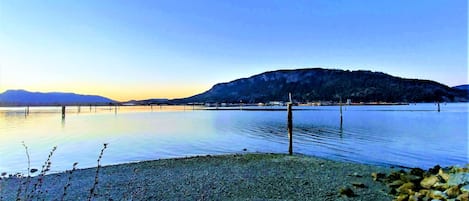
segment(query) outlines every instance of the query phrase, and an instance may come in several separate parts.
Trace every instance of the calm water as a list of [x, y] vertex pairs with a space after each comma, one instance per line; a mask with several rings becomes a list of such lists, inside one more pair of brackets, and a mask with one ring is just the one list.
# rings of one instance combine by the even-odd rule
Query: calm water
[[[71, 168], [74, 162], [78, 162], [80, 168], [96, 166], [96, 160], [103, 143], [110, 143], [102, 161], [103, 165], [154, 159], [212, 154], [241, 153], [245, 149], [249, 152], [267, 152], [286, 153], [288, 149], [288, 138], [286, 130], [286, 111], [242, 111], [238, 110], [218, 111], [193, 110], [188, 106], [155, 106], [153, 107], [121, 107], [116, 111], [114, 107], [81, 107], [79, 112], [77, 107], [68, 107], [66, 118], [62, 121], [59, 107], [31, 107], [29, 115], [24, 115], [25, 108], [0, 108], [0, 172], [25, 172], [27, 168], [27, 160], [22, 141], [29, 147], [32, 168], [40, 168], [54, 145], [58, 147], [52, 158], [52, 172], [62, 171]], [[437, 113], [435, 104], [424, 104], [400, 106], [352, 106], [344, 107], [344, 121], [341, 129], [338, 106], [308, 107], [298, 107], [312, 110], [297, 110], [293, 112], [294, 122], [294, 152], [337, 160], [383, 165], [395, 165], [427, 168], [438, 164], [446, 166], [453, 165], [464, 165], [469, 163], [468, 148], [468, 104], [441, 104], [442, 112]]]

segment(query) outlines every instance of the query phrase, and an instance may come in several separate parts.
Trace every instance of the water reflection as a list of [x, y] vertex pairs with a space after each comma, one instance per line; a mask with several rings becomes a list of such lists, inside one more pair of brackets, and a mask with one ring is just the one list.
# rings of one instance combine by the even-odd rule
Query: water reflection
[[[288, 153], [287, 115], [285, 111], [249, 111], [245, 110], [217, 111], [202, 111], [200, 106], [149, 106], [127, 107], [100, 106], [88, 109], [80, 109], [80, 115], [68, 115], [78, 112], [78, 107], [65, 107], [66, 119], [62, 117], [60, 127], [57, 121], [61, 116], [61, 107], [30, 107], [30, 112], [25, 119], [25, 107], [11, 108], [0, 108], [0, 166], [0, 171], [14, 171], [24, 169], [24, 154], [20, 142], [25, 141], [33, 153], [32, 160], [42, 164], [51, 147], [58, 146], [53, 163], [53, 170], [66, 170], [75, 162], [80, 162], [80, 168], [95, 166], [95, 156], [103, 142], [111, 143], [102, 164], [109, 164], [161, 158], [188, 156], [198, 154], [215, 154], [240, 152], [244, 149], [251, 151]], [[314, 110], [294, 110], [293, 115], [293, 127], [294, 152], [340, 160], [354, 161], [363, 163], [429, 167], [436, 164], [445, 165], [466, 164], [469, 159], [467, 155], [468, 127], [468, 104], [448, 104], [443, 107], [440, 113], [435, 112], [434, 104], [425, 105], [397, 106], [348, 106], [343, 109], [344, 120], [339, 121], [339, 107], [308, 107]]]

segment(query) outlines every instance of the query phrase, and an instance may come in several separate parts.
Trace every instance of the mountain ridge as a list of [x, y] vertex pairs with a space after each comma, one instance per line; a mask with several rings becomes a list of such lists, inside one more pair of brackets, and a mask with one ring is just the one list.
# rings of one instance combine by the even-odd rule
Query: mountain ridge
[[37, 106], [60, 105], [82, 105], [86, 104], [101, 105], [113, 104], [117, 101], [101, 96], [95, 95], [86, 95], [73, 93], [57, 92], [32, 92], [22, 89], [16, 90], [8, 90], [0, 94], [0, 106], [19, 106], [28, 105], [32, 106], [39, 105]]
[[287, 101], [289, 91], [293, 94], [294, 99], [298, 102], [321, 101], [336, 101], [340, 98], [346, 99], [350, 98], [353, 102], [433, 102], [437, 101], [456, 102], [469, 100], [469, 95], [462, 90], [450, 88], [446, 85], [430, 80], [424, 80], [399, 77], [380, 72], [374, 72], [367, 70], [358, 70], [354, 71], [335, 69], [311, 68], [305, 68], [301, 69], [268, 71], [245, 78], [241, 78], [228, 82], [218, 83], [208, 90], [202, 93], [182, 99], [173, 99], [172, 101], [178, 103], [201, 102], [229, 102], [234, 103], [242, 101], [246, 103], [252, 103], [274, 101]]

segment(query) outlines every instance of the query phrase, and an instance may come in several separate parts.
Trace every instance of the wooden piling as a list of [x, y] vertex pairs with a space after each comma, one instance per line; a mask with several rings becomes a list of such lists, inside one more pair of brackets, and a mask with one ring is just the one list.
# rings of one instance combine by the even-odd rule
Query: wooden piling
[[293, 127], [292, 118], [292, 103], [288, 103], [287, 105], [288, 119], [288, 127], [289, 143], [289, 155], [292, 155], [293, 153], [293, 148], [292, 131]]
[[62, 119], [65, 119], [65, 115], [66, 107], [64, 106], [62, 106]]
[[440, 102], [437, 102], [437, 111], [440, 112]]
[[27, 115], [29, 115], [30, 109], [29, 111], [29, 106], [26, 106], [25, 113]]

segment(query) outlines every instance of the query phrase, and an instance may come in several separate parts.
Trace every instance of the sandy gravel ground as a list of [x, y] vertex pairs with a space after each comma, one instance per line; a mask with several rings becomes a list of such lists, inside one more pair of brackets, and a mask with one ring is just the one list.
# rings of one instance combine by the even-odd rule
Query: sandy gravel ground
[[[372, 181], [371, 172], [390, 173], [390, 168], [351, 163], [346, 163], [299, 155], [290, 156], [281, 154], [245, 154], [237, 155], [208, 156], [177, 159], [169, 159], [108, 166], [100, 168], [96, 193], [91, 200], [379, 200], [383, 201], [392, 200], [392, 196], [387, 194], [387, 188], [383, 183]], [[54, 174], [45, 176], [42, 187], [35, 192], [30, 193], [38, 177], [32, 179], [28, 192], [33, 200], [86, 200], [95, 181], [96, 168], [75, 170], [68, 183], [69, 173]], [[19, 185], [23, 188], [20, 197], [24, 197], [24, 186], [18, 178], [0, 179], [0, 190], [1, 200], [16, 200]], [[340, 189], [348, 188], [352, 190], [355, 196], [340, 195]], [[70, 184], [64, 196], [64, 185]]]

